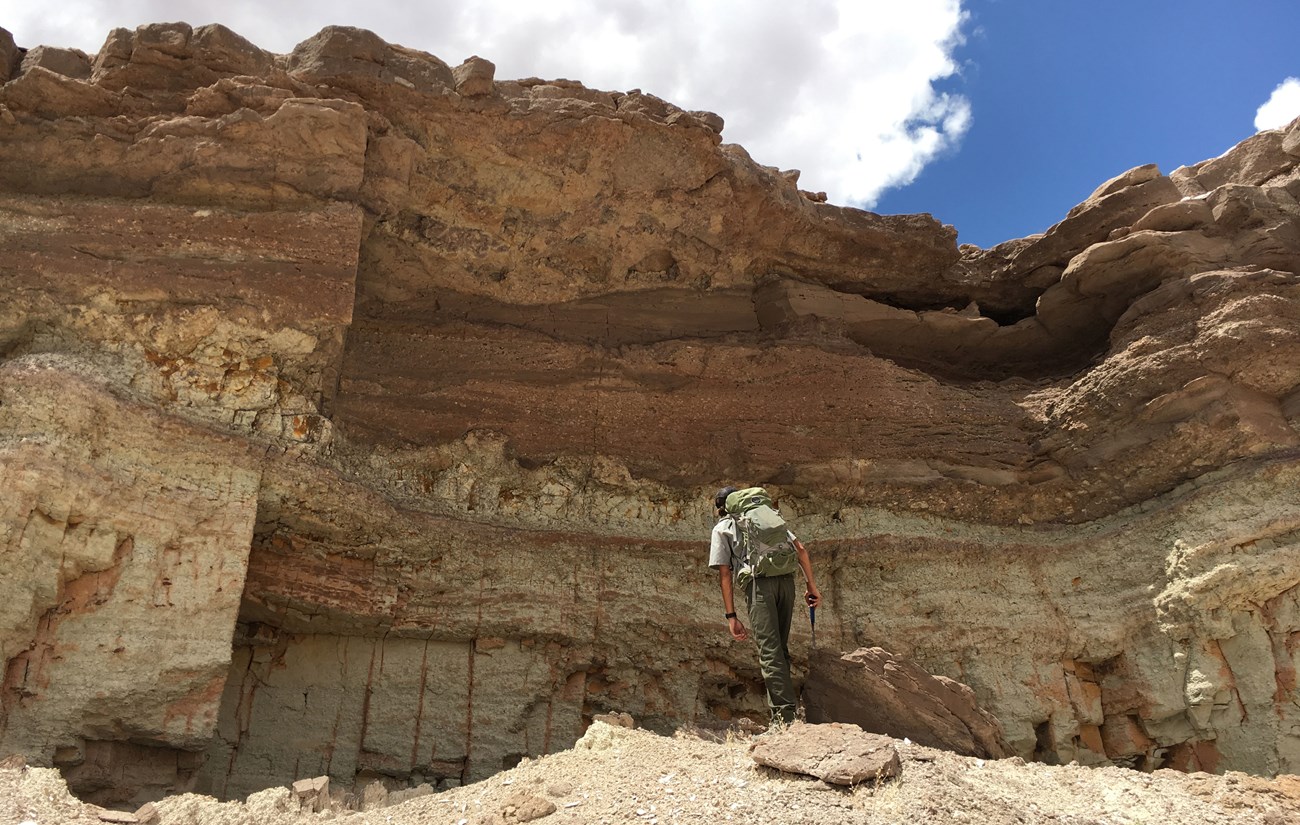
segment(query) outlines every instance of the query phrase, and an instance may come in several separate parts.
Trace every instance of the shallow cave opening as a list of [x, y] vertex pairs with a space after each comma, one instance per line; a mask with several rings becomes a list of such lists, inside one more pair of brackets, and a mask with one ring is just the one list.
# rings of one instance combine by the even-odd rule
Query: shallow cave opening
[[1024, 290], [1014, 298], [1000, 300], [993, 296], [976, 297], [968, 294], [926, 295], [915, 293], [873, 292], [868, 290], [861, 284], [842, 284], [827, 284], [835, 291], [854, 295], [892, 307], [917, 313], [951, 311], [961, 313], [975, 304], [981, 316], [993, 320], [1000, 326], [1011, 326], [1036, 314], [1037, 301], [1042, 290]]
[[984, 307], [981, 311], [982, 315], [996, 322], [1001, 326], [1013, 326], [1023, 320], [1034, 317], [1036, 313], [1033, 307], [997, 308]]
[[1052, 724], [1050, 717], [1035, 725], [1035, 747], [1033, 755], [1033, 761], [1039, 762], [1049, 765], [1060, 765], [1060, 760], [1055, 748]]

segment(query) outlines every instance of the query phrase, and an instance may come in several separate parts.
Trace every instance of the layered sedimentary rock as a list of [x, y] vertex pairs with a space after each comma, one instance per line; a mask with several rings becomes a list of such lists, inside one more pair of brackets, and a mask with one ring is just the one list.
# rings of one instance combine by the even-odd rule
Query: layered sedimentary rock
[[[625, 711], [657, 729], [764, 712], [754, 651], [729, 641], [704, 553], [712, 490], [728, 481], [766, 484], [812, 550], [825, 600], [818, 629], [821, 648], [884, 647], [969, 686], [1024, 758], [1272, 773], [1300, 770], [1294, 640], [1300, 632], [1300, 461], [1300, 126], [1258, 134], [1218, 159], [1167, 174], [1140, 166], [1108, 182], [1045, 234], [984, 250], [956, 244], [956, 232], [925, 216], [882, 216], [827, 204], [721, 138], [722, 120], [637, 91], [606, 92], [563, 80], [500, 80], [483, 57], [452, 65], [357, 30], [330, 27], [286, 55], [269, 54], [222, 27], [172, 24], [113, 31], [97, 56], [16, 47], [0, 32], [0, 345], [0, 541], [6, 560], [0, 749], [61, 766], [78, 792], [127, 801], [190, 785], [226, 796], [326, 773], [339, 788], [381, 777], [393, 785], [464, 782], [574, 742], [594, 713]], [[807, 625], [797, 625], [797, 665], [806, 666]]]
[[[158, 414], [154, 408], [118, 399], [79, 363], [51, 354], [7, 361], [0, 369], [0, 424], [6, 435], [0, 458], [4, 489], [0, 518], [6, 545], [6, 591], [0, 606], [0, 653], [7, 664], [1, 697], [7, 748], [37, 755], [67, 769], [68, 779], [101, 801], [126, 802], [138, 792], [159, 793], [192, 785], [200, 751], [207, 747], [228, 670], [234, 623], [239, 611], [255, 517], [260, 473], [254, 456], [237, 439]], [[140, 749], [140, 740], [157, 746]]]

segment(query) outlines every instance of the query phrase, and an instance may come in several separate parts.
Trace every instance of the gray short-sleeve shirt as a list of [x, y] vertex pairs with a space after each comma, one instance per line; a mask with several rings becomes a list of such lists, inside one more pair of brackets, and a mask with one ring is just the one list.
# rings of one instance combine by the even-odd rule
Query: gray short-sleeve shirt
[[739, 540], [736, 524], [734, 518], [728, 516], [721, 519], [713, 528], [711, 535], [709, 558], [709, 567], [715, 569], [726, 565], [734, 570], [738, 567], [736, 556]]

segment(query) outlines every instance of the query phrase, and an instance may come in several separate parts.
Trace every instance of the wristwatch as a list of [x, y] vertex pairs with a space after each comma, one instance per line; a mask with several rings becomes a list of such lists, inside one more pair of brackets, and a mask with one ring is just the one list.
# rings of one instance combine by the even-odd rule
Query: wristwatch
[[737, 617], [737, 613], [733, 612], [729, 612], [724, 614], [724, 618], [728, 619], [732, 619]]

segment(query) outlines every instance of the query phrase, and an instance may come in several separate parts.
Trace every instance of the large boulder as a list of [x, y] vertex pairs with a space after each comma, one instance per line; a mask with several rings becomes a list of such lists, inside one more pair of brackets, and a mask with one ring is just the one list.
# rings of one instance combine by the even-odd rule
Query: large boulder
[[194, 28], [185, 23], [161, 23], [140, 26], [134, 30], [119, 28], [111, 32], [94, 61], [93, 76], [98, 83], [109, 89], [119, 90], [129, 86], [137, 90], [184, 92], [208, 85], [223, 77], [267, 74], [273, 66], [273, 56], [224, 26], [212, 24]]
[[810, 660], [810, 672], [803, 694], [809, 722], [848, 722], [872, 732], [899, 738], [909, 738], [923, 745], [950, 750], [965, 755], [994, 758], [1012, 755], [996, 718], [979, 707], [972, 689], [944, 676], [931, 675], [913, 661], [876, 647], [860, 649], [841, 656], [828, 651], [815, 651]]
[[490, 94], [493, 90], [494, 84], [495, 64], [478, 56], [471, 56], [453, 70], [456, 91], [462, 95], [471, 97]]
[[86, 79], [91, 75], [91, 60], [85, 53], [77, 49], [37, 46], [26, 53], [20, 64], [20, 72], [24, 73], [38, 66], [71, 78]]
[[328, 83], [346, 88], [364, 89], [373, 88], [372, 83], [393, 84], [424, 92], [438, 92], [456, 87], [457, 79], [445, 62], [430, 54], [389, 44], [373, 32], [359, 28], [343, 26], [329, 26], [298, 45], [288, 57], [288, 66], [293, 76], [310, 83]]

